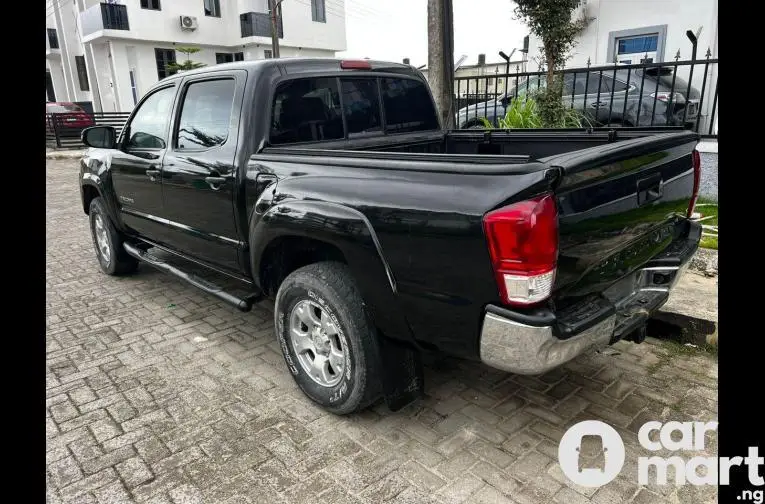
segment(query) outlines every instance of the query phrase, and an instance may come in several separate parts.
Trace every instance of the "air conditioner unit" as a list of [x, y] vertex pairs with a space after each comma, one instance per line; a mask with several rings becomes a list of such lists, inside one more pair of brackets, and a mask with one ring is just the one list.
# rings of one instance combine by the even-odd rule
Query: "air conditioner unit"
[[181, 29], [186, 30], [194, 30], [198, 28], [198, 21], [196, 16], [192, 16], [180, 15], [180, 25]]

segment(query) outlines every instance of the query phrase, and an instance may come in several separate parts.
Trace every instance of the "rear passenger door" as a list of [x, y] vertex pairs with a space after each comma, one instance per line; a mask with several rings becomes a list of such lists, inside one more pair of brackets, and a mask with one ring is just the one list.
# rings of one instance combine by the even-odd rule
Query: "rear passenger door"
[[170, 247], [210, 265], [234, 272], [241, 272], [239, 252], [245, 246], [236, 229], [234, 211], [234, 195], [237, 171], [234, 163], [239, 131], [239, 118], [246, 74], [243, 70], [188, 77], [182, 82], [176, 106], [170, 144], [162, 163], [163, 215], [166, 219], [166, 231], [162, 241]]

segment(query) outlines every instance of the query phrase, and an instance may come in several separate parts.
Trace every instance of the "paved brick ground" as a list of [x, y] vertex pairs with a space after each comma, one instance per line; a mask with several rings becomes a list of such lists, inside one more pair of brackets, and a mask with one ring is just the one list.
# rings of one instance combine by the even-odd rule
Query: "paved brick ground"
[[[642, 345], [617, 344], [618, 355], [592, 354], [539, 378], [507, 375], [479, 365], [444, 358], [429, 362], [426, 370], [427, 398], [393, 415], [382, 404], [362, 414], [341, 418], [326, 413], [303, 397], [286, 370], [272, 332], [272, 316], [267, 305], [245, 315], [171, 278], [145, 267], [129, 278], [108, 278], [98, 270], [85, 216], [80, 209], [74, 160], [47, 162], [47, 484], [48, 502], [235, 503], [277, 502], [528, 503], [715, 502], [715, 488], [637, 486], [636, 458], [647, 454], [637, 445], [636, 430], [646, 420], [714, 420], [717, 415], [717, 364], [709, 355], [682, 352], [652, 338]], [[627, 463], [619, 478], [599, 489], [578, 488], [566, 479], [557, 463], [557, 444], [566, 428], [581, 419], [600, 419], [614, 426], [626, 441]], [[716, 455], [716, 435], [708, 438], [707, 455]]]

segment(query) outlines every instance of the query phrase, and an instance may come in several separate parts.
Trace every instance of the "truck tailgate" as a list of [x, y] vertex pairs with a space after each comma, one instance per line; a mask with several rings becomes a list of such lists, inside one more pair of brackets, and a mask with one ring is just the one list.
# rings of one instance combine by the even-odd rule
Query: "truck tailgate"
[[601, 293], [618, 280], [633, 272], [663, 251], [687, 229], [686, 217], [694, 189], [693, 153], [699, 137], [691, 131], [653, 135], [586, 149], [539, 160], [562, 171], [562, 179], [556, 188], [559, 216], [559, 253], [553, 300], [562, 307], [588, 296]]

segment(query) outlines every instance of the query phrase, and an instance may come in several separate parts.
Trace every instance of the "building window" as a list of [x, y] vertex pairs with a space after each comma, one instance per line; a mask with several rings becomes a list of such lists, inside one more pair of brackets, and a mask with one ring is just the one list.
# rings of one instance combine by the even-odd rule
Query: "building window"
[[46, 70], [46, 93], [47, 101], [51, 102], [55, 102], [56, 100], [53, 82], [50, 70]]
[[187, 87], [181, 111], [175, 144], [177, 150], [202, 149], [210, 148], [223, 144], [228, 136], [236, 82], [232, 79], [197, 82], [193, 83]]
[[315, 22], [321, 22], [326, 23], [325, 0], [311, 0], [312, 20]]
[[244, 61], [244, 52], [238, 52], [236, 53], [216, 53], [216, 64], [227, 63], [238, 61]]
[[155, 49], [155, 56], [157, 67], [158, 76], [160, 80], [168, 76], [175, 74], [176, 72], [168, 67], [169, 64], [176, 63], [176, 55], [174, 50], [170, 49]]
[[221, 13], [219, 0], [203, 0], [204, 4], [204, 11], [206, 16], [215, 17], [221, 17]]
[[267, 49], [265, 50], [264, 51], [264, 57], [265, 59], [269, 59], [273, 58], [273, 55], [272, 50]]
[[607, 57], [609, 62], [618, 62], [628, 64], [659, 62], [664, 61], [664, 53], [667, 29], [667, 25], [660, 25], [634, 29], [609, 32], [609, 37]]
[[133, 97], [134, 105], [136, 105], [138, 100], [137, 90], [136, 83], [135, 74], [135, 70], [130, 68], [129, 73], [130, 82], [132, 97]]
[[141, 8], [145, 9], [154, 10], [161, 10], [160, 0], [140, 0], [140, 4]]
[[89, 91], [89, 85], [86, 66], [84, 56], [75, 56], [76, 65], [79, 83], [81, 91]]
[[51, 28], [47, 28], [47, 35], [50, 49], [59, 49], [59, 41], [58, 41], [56, 29]]
[[[240, 15], [241, 37], [258, 36], [271, 37], [271, 22], [270, 15], [266, 13], [247, 12]], [[277, 30], [279, 38], [283, 38], [283, 23], [280, 15], [277, 21]]]

